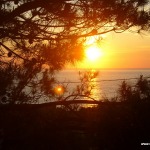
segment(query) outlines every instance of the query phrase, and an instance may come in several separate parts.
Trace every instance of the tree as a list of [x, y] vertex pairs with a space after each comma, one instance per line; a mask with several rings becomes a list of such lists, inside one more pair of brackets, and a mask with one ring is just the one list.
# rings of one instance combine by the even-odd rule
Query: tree
[[137, 91], [139, 94], [141, 99], [146, 99], [144, 100], [149, 101], [150, 99], [150, 80], [149, 82], [148, 78], [144, 78], [142, 74], [137, 82], [136, 87], [137, 85]]
[[121, 101], [131, 101], [133, 97], [132, 98], [133, 92], [131, 86], [125, 81], [124, 80], [120, 86], [119, 91], [118, 89], [120, 100]]
[[133, 102], [138, 102], [142, 101], [149, 102], [150, 98], [150, 82], [148, 77], [143, 77], [143, 75], [141, 75], [137, 80], [135, 86], [131, 85], [125, 81], [122, 82], [119, 88], [118, 93], [118, 97], [120, 101]]
[[[1, 0], [0, 3], [0, 68], [4, 74], [7, 72], [8, 68], [14, 70], [13, 81], [17, 78], [18, 82], [12, 91], [18, 87], [21, 94], [24, 88], [31, 83], [39, 84], [35, 82], [36, 75], [41, 72], [45, 72], [47, 75], [43, 75], [43, 81], [49, 80], [53, 83], [53, 78], [48, 79], [48, 72], [51, 77], [55, 70], [59, 70], [63, 68], [65, 64], [69, 62], [73, 63], [77, 60], [81, 60], [84, 55], [83, 51], [84, 47], [84, 42], [88, 36], [101, 35], [112, 31], [120, 33], [131, 29], [138, 33], [142, 30], [149, 30], [149, 26], [150, 14], [148, 6], [149, 0], [92, 0], [30, 0]], [[2, 85], [0, 91], [4, 91], [8, 90], [8, 83], [4, 88]], [[43, 65], [47, 65], [47, 69], [43, 71]], [[19, 80], [18, 74], [22, 76]], [[40, 83], [42, 87], [46, 87]]]

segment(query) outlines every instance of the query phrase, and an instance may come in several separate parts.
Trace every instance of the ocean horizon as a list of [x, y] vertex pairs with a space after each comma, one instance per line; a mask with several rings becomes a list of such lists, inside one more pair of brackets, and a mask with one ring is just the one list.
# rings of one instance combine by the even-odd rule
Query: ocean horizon
[[[92, 91], [92, 95], [90, 96], [96, 100], [99, 100], [110, 99], [117, 96], [118, 94], [119, 87], [123, 81], [125, 81], [132, 86], [136, 86], [135, 85], [140, 76], [143, 75], [143, 77], [147, 77], [150, 78], [150, 68], [132, 68], [134, 69], [128, 68], [130, 69], [124, 68], [111, 68], [107, 69], [93, 69], [99, 72], [98, 76], [92, 84], [94, 84], [94, 88]], [[67, 87], [68, 93], [67, 91], [66, 96], [72, 93], [80, 83], [79, 76], [79, 72], [83, 72], [91, 70], [92, 69], [66, 69], [56, 73], [56, 79], [57, 79], [59, 84], [62, 84]]]

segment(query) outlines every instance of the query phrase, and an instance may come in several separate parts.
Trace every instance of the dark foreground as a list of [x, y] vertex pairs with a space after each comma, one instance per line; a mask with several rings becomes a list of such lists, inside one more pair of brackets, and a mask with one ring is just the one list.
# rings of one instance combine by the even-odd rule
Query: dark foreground
[[114, 103], [110, 102], [108, 103], [103, 103], [97, 107], [91, 108], [82, 108], [78, 111], [71, 111], [64, 108], [55, 108], [48, 105], [33, 107], [31, 105], [9, 106], [4, 105], [0, 106], [0, 150], [118, 150], [128, 150], [149, 149], [150, 145], [148, 146], [141, 145], [141, 143], [150, 143], [150, 102], [145, 103], [143, 102], [131, 104], [132, 103]]

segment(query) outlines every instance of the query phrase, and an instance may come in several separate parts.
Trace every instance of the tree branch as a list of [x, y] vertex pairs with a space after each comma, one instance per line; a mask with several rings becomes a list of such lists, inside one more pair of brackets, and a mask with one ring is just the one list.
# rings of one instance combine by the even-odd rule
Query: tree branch
[[16, 53], [14, 52], [9, 48], [0, 42], [0, 46], [1, 45], [7, 50], [18, 57], [24, 60], [27, 60]]

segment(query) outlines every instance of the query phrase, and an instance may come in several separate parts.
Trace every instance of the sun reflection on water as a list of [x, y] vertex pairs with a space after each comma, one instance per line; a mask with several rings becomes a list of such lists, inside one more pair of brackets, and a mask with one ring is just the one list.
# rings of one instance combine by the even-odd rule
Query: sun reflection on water
[[[91, 76], [92, 74], [94, 78], [93, 78], [91, 82], [89, 82], [90, 86], [93, 87], [92, 89], [89, 97], [85, 97], [84, 100], [91, 100], [96, 101], [94, 100], [98, 101], [101, 101], [103, 97], [102, 93], [101, 95], [102, 92], [100, 84], [98, 81], [99, 78], [97, 74], [96, 76], [98, 77], [95, 77], [95, 73], [98, 71], [94, 69], [91, 70]], [[86, 107], [93, 107], [98, 105], [95, 104], [86, 104], [82, 106]]]
[[[60, 85], [55, 87], [55, 94], [60, 95], [58, 96], [63, 96], [62, 98], [66, 99], [67, 96], [68, 97], [70, 98], [67, 98], [67, 101], [71, 100], [75, 98], [75, 100], [91, 100], [102, 101], [103, 95], [102, 97], [102, 92], [101, 85], [99, 81], [99, 71], [96, 69], [92, 69], [90, 70], [84, 70], [74, 73], [76, 72], [71, 71], [67, 71], [65, 72], [67, 73], [61, 75], [61, 78], [63, 85], [64, 86]], [[87, 85], [87, 83], [89, 87], [92, 87], [92, 91], [91, 89], [90, 94], [84, 94], [80, 88], [78, 94], [78, 89], [77, 87], [81, 88], [83, 84]], [[81, 106], [86, 107], [92, 107], [96, 105], [91, 104], [80, 104]], [[65, 76], [66, 78], [67, 77], [65, 81], [63, 80]], [[64, 88], [61, 87], [66, 87], [66, 91]], [[86, 79], [89, 77], [91, 79]], [[85, 91], [87, 90], [85, 87]], [[81, 81], [82, 79], [82, 83]], [[71, 95], [73, 96], [70, 96]]]

